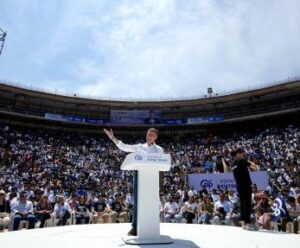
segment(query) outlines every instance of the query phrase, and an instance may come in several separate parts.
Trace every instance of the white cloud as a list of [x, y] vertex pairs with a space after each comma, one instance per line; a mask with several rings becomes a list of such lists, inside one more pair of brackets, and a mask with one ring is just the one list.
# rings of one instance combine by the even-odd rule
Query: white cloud
[[95, 50], [101, 53], [103, 48], [111, 52], [111, 58], [106, 64], [93, 68], [100, 73], [95, 78], [94, 83], [81, 87], [80, 91], [110, 96], [146, 97], [153, 96], [158, 97], [199, 95], [205, 92], [207, 87], [212, 86], [219, 92], [234, 89], [246, 88], [254, 85], [295, 75], [300, 64], [296, 51], [300, 50], [297, 40], [300, 36], [298, 30], [300, 15], [295, 11], [300, 5], [297, 1], [250, 1], [236, 1], [229, 7], [215, 1], [184, 1], [158, 1], [144, 1], [133, 4], [129, 1], [118, 6], [107, 18], [110, 29], [100, 32], [105, 23], [100, 23], [94, 34]]
[[[64, 4], [63, 10], [58, 7], [55, 29], [51, 28], [51, 39], [42, 41], [31, 58], [37, 60], [46, 67], [52, 68], [51, 73], [60, 73], [56, 81], [75, 82], [71, 89], [68, 82], [62, 86], [77, 93], [103, 97], [142, 98], [179, 97], [204, 94], [207, 87], [212, 86], [216, 93], [234, 89], [243, 89], [271, 81], [299, 75], [300, 61], [299, 25], [300, 15], [300, 2], [296, 0], [238, 1], [213, 1], [209, 0], [195, 1], [184, 0], [136, 1], [70, 1]], [[49, 82], [54, 82], [51, 74], [41, 73], [40, 77]]]

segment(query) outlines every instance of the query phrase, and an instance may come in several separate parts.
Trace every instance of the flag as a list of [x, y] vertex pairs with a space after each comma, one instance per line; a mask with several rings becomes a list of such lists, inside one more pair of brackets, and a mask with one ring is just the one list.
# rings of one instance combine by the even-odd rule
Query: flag
[[288, 218], [289, 216], [288, 210], [287, 210], [285, 202], [282, 198], [276, 198], [272, 206], [273, 213], [272, 216], [272, 220], [276, 222], [277, 221], [282, 218]]

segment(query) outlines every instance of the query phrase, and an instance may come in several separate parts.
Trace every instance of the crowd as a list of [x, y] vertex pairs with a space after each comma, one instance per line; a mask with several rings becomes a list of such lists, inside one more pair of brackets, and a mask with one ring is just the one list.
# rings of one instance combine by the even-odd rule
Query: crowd
[[[25, 219], [28, 228], [43, 227], [49, 225], [64, 225], [69, 224], [130, 222], [132, 215], [132, 172], [119, 170], [119, 168], [126, 154], [118, 149], [102, 134], [91, 136], [75, 133], [65, 133], [44, 130], [26, 129], [18, 129], [12, 126], [0, 125], [0, 229], [6, 228], [18, 230]], [[300, 156], [299, 129], [293, 125], [283, 128], [271, 128], [250, 132], [210, 135], [204, 138], [200, 135], [173, 137], [159, 137], [158, 142], [172, 158], [172, 169], [161, 176], [160, 197], [161, 221], [212, 224], [239, 225], [239, 202], [237, 194], [229, 190], [209, 190], [202, 188], [199, 192], [189, 187], [187, 175], [193, 173], [220, 173], [230, 171], [232, 162], [231, 152], [239, 147], [243, 147], [249, 160], [260, 170], [268, 171], [269, 186], [260, 193], [253, 184], [253, 221], [259, 228], [272, 229], [272, 205], [276, 197], [281, 197], [286, 203], [290, 215], [276, 222], [276, 227], [285, 232], [288, 223], [293, 223], [293, 231], [297, 233], [300, 213]], [[144, 142], [143, 137], [124, 137], [119, 138], [128, 143]]]

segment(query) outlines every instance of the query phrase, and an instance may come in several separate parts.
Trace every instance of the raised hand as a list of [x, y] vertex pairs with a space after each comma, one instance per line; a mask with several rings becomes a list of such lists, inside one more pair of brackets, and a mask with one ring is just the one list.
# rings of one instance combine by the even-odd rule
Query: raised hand
[[112, 129], [108, 130], [104, 128], [103, 130], [110, 139], [113, 139], [114, 135], [113, 130]]

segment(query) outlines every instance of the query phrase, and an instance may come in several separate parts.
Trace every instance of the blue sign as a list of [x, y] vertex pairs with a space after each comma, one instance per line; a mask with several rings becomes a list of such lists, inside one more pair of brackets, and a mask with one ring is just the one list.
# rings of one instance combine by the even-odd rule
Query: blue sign
[[143, 157], [140, 155], [135, 155], [135, 160], [141, 161], [142, 159], [143, 161]]
[[[194, 189], [199, 190], [204, 186], [209, 190], [214, 189], [227, 189], [231, 190], [236, 191], [236, 183], [232, 173], [222, 173], [210, 174], [204, 173], [206, 174], [189, 174], [188, 177], [189, 185], [190, 187], [194, 187]], [[254, 172], [250, 172], [250, 174], [252, 182], [256, 184], [259, 190], [265, 190], [268, 185], [268, 176], [266, 171], [258, 171]]]
[[104, 124], [105, 122], [105, 120], [103, 119], [87, 118], [86, 119], [85, 121], [88, 123], [95, 124]]
[[85, 118], [77, 116], [67, 116], [68, 121], [73, 122], [85, 122]]
[[178, 125], [185, 124], [186, 122], [186, 120], [182, 119], [167, 119], [163, 122], [166, 124], [173, 125]]
[[224, 116], [222, 115], [218, 115], [214, 116], [203, 116], [197, 117], [187, 118], [187, 123], [189, 124], [193, 124], [209, 122], [221, 121], [224, 120]]
[[110, 122], [116, 124], [146, 124], [144, 123], [151, 124], [155, 124], [160, 123], [162, 122], [162, 118], [161, 111], [159, 110], [111, 110], [110, 113]]
[[46, 113], [45, 116], [46, 119], [56, 120], [57, 121], [74, 122], [83, 123], [100, 124], [104, 124], [106, 121], [103, 119], [91, 118], [87, 118], [79, 116], [69, 115], [60, 115], [56, 114]]

